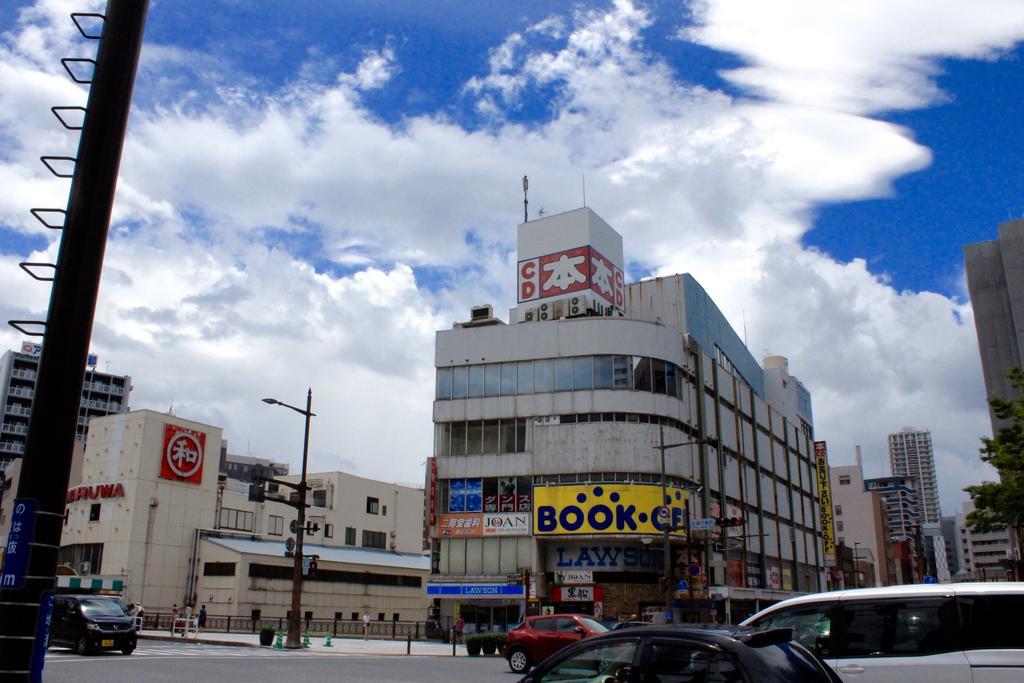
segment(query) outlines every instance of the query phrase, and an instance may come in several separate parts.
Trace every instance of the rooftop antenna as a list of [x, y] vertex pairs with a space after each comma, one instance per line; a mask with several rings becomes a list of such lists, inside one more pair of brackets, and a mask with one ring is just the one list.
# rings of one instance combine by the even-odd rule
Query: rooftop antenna
[[524, 195], [524, 223], [528, 221], [528, 189], [529, 185], [528, 178], [525, 174], [522, 179], [522, 184]]
[[583, 203], [583, 207], [587, 207], [586, 194], [586, 187], [585, 174], [582, 174], [582, 185]]

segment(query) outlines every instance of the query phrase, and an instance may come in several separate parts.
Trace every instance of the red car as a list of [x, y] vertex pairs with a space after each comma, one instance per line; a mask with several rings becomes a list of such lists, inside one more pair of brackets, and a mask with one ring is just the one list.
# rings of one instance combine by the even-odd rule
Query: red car
[[501, 655], [507, 659], [513, 672], [522, 673], [528, 670], [531, 666], [544, 660], [554, 653], [584, 638], [606, 632], [610, 630], [589, 615], [567, 614], [526, 617], [525, 621], [510, 631]]

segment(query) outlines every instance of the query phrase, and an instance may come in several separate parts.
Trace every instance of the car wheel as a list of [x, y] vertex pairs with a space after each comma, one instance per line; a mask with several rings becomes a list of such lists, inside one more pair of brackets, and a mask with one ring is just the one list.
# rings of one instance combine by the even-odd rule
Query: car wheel
[[90, 649], [89, 644], [87, 638], [83, 636], [77, 642], [76, 648], [76, 652], [80, 655], [87, 655], [90, 653]]
[[136, 647], [136, 644], [129, 644], [122, 647], [121, 651], [123, 655], [127, 656], [132, 654]]
[[515, 648], [509, 653], [508, 658], [509, 665], [512, 671], [516, 673], [523, 673], [530, 668], [530, 657], [528, 652], [522, 648]]

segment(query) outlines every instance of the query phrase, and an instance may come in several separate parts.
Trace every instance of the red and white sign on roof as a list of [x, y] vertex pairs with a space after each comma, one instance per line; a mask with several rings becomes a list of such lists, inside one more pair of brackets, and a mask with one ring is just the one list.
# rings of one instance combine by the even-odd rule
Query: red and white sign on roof
[[624, 282], [622, 270], [592, 247], [582, 246], [521, 261], [518, 268], [519, 285], [518, 290], [520, 303], [591, 290], [609, 304], [621, 310], [624, 304]]
[[166, 424], [164, 432], [160, 477], [166, 479], [193, 484], [202, 484], [202, 479], [205, 450], [205, 433], [174, 425]]

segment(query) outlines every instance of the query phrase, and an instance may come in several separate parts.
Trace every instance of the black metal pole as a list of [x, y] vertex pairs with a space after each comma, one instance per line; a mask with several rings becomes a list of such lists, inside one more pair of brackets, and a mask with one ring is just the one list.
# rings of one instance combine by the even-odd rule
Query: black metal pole
[[301, 624], [300, 617], [304, 558], [303, 554], [305, 527], [305, 514], [307, 490], [307, 467], [310, 421], [312, 416], [311, 407], [311, 388], [308, 388], [306, 407], [304, 413], [305, 421], [301, 476], [300, 483], [295, 553], [293, 569], [293, 576], [291, 610], [285, 647], [293, 649], [302, 649], [300, 628]]
[[28, 681], [36, 637], [36, 623], [41, 599], [53, 587], [79, 407], [113, 201], [149, 0], [109, 0], [96, 60], [59, 249], [17, 497], [37, 501], [24, 587], [0, 590], [0, 681]]

